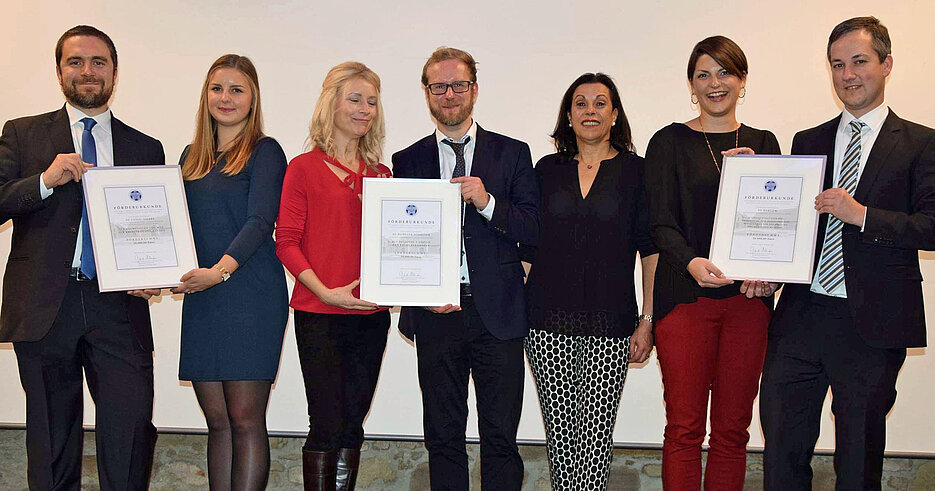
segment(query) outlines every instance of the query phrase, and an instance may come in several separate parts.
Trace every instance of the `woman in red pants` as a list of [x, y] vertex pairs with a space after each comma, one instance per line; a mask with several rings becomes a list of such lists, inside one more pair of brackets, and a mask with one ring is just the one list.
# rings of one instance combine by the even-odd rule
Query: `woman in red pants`
[[660, 252], [654, 286], [655, 340], [663, 378], [666, 415], [663, 456], [663, 488], [681, 491], [702, 489], [701, 445], [705, 437], [709, 395], [711, 402], [711, 430], [704, 489], [742, 490], [744, 480], [748, 431], [765, 353], [774, 285], [757, 281], [744, 281], [741, 285], [725, 278], [717, 266], [707, 259], [713, 227], [723, 153], [781, 153], [777, 139], [771, 132], [753, 128], [737, 122], [736, 105], [746, 96], [747, 59], [737, 44], [720, 35], [699, 41], [691, 53], [687, 71], [692, 103], [697, 105], [699, 116], [684, 123], [673, 123], [656, 132], [646, 150], [647, 187], [650, 191], [651, 236]]

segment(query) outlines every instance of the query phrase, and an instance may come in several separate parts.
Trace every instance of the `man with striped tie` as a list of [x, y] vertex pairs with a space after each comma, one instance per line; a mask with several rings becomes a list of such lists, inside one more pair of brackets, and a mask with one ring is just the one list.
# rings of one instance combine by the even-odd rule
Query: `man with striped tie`
[[821, 214], [817, 244], [815, 274], [811, 284], [785, 286], [772, 320], [761, 389], [761, 418], [765, 439], [764, 472], [766, 490], [811, 490], [810, 460], [819, 432], [821, 411], [829, 386], [832, 392], [836, 443], [835, 460], [837, 490], [880, 490], [887, 414], [896, 401], [896, 378], [905, 359], [907, 347], [925, 346], [926, 335], [918, 251], [935, 249], [935, 130], [901, 119], [884, 104], [885, 81], [893, 66], [888, 29], [872, 16], [842, 21], [830, 34], [827, 51], [835, 92], [845, 107], [840, 117], [795, 135], [791, 153], [828, 155], [824, 191], [815, 198], [815, 207]]
[[162, 144], [114, 118], [108, 106], [117, 76], [117, 52], [111, 38], [92, 26], [77, 26], [62, 34], [55, 49], [56, 73], [67, 104], [58, 111], [7, 121], [0, 137], [0, 222], [13, 220], [13, 239], [3, 279], [0, 342], [13, 342], [22, 386], [26, 394], [26, 442], [29, 490], [77, 490], [81, 486], [83, 401], [83, 373], [96, 406], [95, 434], [100, 486], [103, 490], [146, 490], [157, 432], [151, 422], [153, 402], [153, 344], [147, 298], [158, 290], [100, 293], [80, 181], [87, 168], [94, 166], [165, 164]]

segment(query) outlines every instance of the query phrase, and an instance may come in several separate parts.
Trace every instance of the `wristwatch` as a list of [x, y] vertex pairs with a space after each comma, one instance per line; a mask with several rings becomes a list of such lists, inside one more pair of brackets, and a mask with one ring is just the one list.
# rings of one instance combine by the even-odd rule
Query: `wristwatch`
[[221, 273], [221, 278], [222, 282], [225, 282], [229, 280], [231, 276], [230, 272], [225, 268], [219, 264], [216, 264], [212, 267], [217, 270]]
[[642, 314], [638, 316], [638, 322], [647, 321], [651, 323], [653, 322], [653, 315], [651, 314]]

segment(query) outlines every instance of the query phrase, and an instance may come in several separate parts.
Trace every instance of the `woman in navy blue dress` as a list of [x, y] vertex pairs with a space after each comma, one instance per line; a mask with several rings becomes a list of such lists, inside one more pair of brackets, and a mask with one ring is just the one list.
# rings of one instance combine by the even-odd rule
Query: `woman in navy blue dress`
[[276, 255], [272, 234], [287, 160], [278, 142], [263, 135], [257, 72], [249, 58], [226, 54], [212, 64], [203, 87], [193, 142], [185, 150], [180, 158], [199, 266], [184, 275], [174, 293], [184, 293], [179, 379], [191, 381], [208, 425], [208, 472], [211, 489], [263, 489], [269, 473], [269, 448], [265, 417], [271, 385], [277, 374], [284, 331], [288, 317], [288, 301], [284, 270]]

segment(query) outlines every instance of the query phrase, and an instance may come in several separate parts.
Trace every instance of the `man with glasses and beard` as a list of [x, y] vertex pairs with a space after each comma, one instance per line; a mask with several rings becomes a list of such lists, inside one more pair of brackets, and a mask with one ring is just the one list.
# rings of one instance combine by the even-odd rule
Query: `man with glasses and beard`
[[538, 238], [537, 187], [528, 144], [482, 129], [471, 117], [477, 96], [476, 63], [469, 53], [453, 48], [438, 48], [423, 66], [422, 83], [427, 103], [437, 127], [436, 131], [393, 156], [394, 176], [400, 178], [448, 179], [460, 184], [463, 201], [460, 304], [434, 308], [403, 307], [398, 329], [416, 344], [420, 384], [423, 398], [425, 444], [429, 454], [431, 490], [468, 490], [469, 474], [465, 438], [469, 376], [474, 378], [480, 437], [481, 484], [484, 490], [520, 490], [524, 472], [515, 438], [521, 413], [525, 371], [522, 341], [528, 332], [523, 291], [524, 271], [520, 263], [517, 243], [534, 244]]
[[152, 424], [153, 382], [152, 337], [147, 299], [159, 290], [100, 293], [80, 182], [88, 167], [165, 163], [162, 144], [114, 118], [108, 106], [117, 76], [117, 53], [111, 38], [92, 26], [75, 26], [60, 37], [55, 50], [57, 76], [67, 103], [63, 108], [50, 113], [11, 120], [4, 125], [0, 139], [0, 220], [13, 219], [13, 240], [3, 280], [0, 341], [14, 343], [22, 386], [26, 394], [28, 477], [30, 490], [76, 490], [80, 488], [83, 432], [82, 370], [96, 405], [96, 452], [101, 489], [108, 490], [147, 489], [157, 431]]

